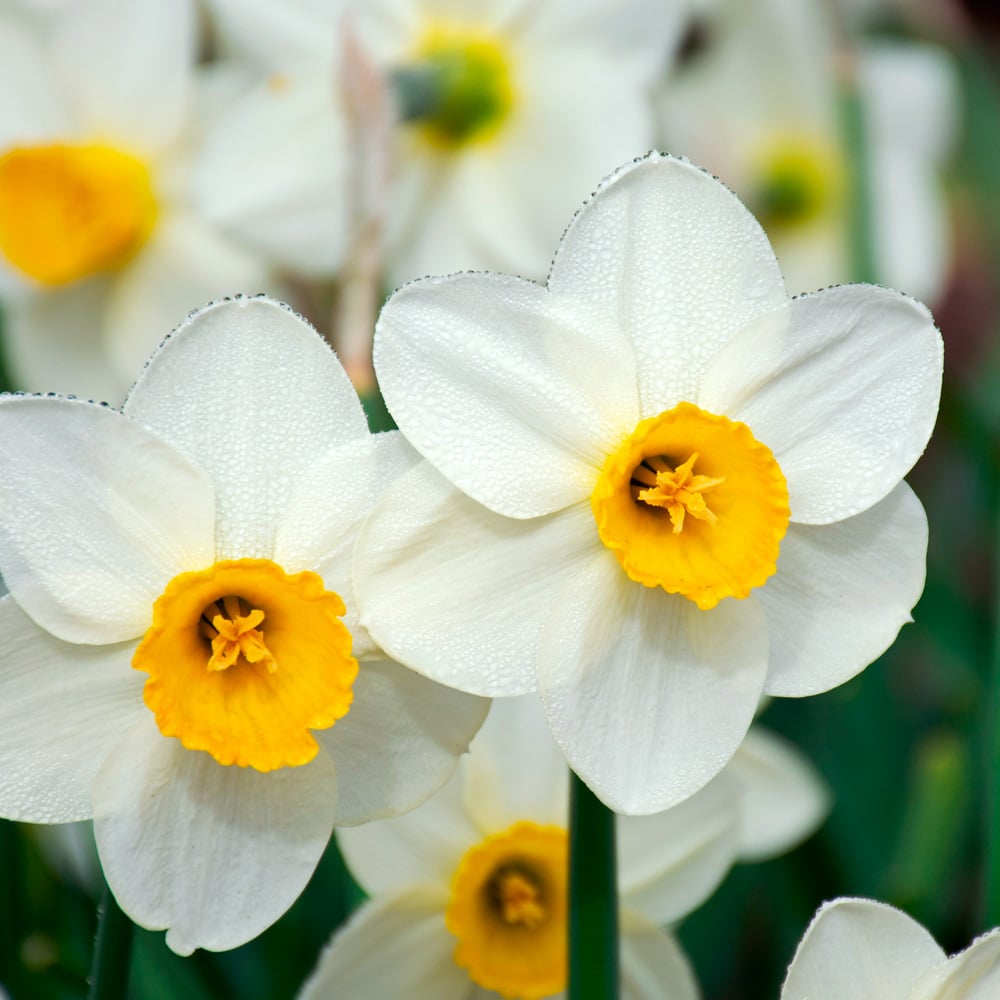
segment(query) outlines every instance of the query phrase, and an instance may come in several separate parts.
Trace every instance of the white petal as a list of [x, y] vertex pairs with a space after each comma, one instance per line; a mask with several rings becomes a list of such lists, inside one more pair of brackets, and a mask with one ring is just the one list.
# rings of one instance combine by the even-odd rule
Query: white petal
[[152, 353], [183, 317], [207, 302], [240, 292], [275, 291], [274, 284], [260, 261], [246, 250], [229, 241], [207, 224], [191, 215], [174, 212], [161, 218], [141, 252], [126, 266], [118, 272], [112, 285], [103, 320], [105, 327], [105, 353], [119, 377], [134, 379]]
[[859, 45], [858, 79], [866, 121], [872, 190], [872, 233], [880, 281], [929, 302], [937, 301], [947, 276], [952, 240], [940, 171], [955, 144], [957, 127], [962, 115], [958, 69], [942, 46], [892, 41]]
[[481, 842], [485, 834], [476, 827], [465, 808], [463, 781], [460, 774], [456, 774], [433, 796], [414, 810], [401, 816], [357, 826], [337, 828], [337, 840], [342, 854], [354, 878], [369, 895], [399, 891], [412, 884], [431, 884], [447, 889], [462, 857], [468, 849]]
[[90, 403], [60, 398], [8, 397], [0, 401], [0, 564], [6, 585], [27, 613], [49, 631], [67, 641], [106, 643], [138, 637], [150, 626], [152, 605], [173, 575], [212, 563], [213, 497], [209, 479], [161, 439], [113, 410]]
[[336, 798], [336, 778], [333, 764], [322, 750], [311, 763], [264, 774], [249, 768], [219, 766], [208, 754], [184, 749], [178, 740], [162, 737], [150, 716], [137, 726], [107, 758], [93, 784], [95, 831], [102, 865], [109, 884], [123, 910], [142, 927], [167, 930], [167, 945], [178, 954], [189, 955], [196, 947], [216, 951], [237, 947], [261, 933], [289, 908], [307, 883], [330, 837]]
[[105, 276], [62, 288], [4, 303], [4, 352], [15, 387], [19, 390], [33, 392], [59, 392], [120, 405], [135, 375], [135, 370], [126, 377], [113, 370], [106, 357], [104, 343], [104, 311], [110, 283]]
[[777, 572], [757, 594], [768, 616], [771, 634], [771, 652], [765, 691], [775, 696], [794, 697], [822, 693], [847, 681], [889, 648], [923, 591], [928, 522], [920, 502], [904, 482], [884, 500], [863, 513], [836, 524], [821, 526], [791, 525], [782, 543]]
[[682, 160], [653, 154], [624, 168], [605, 181], [566, 231], [548, 285], [556, 298], [571, 298], [587, 304], [629, 336], [638, 360], [638, 381], [643, 416], [658, 414], [682, 400], [696, 401], [703, 371], [713, 354], [745, 325], [783, 305], [787, 299], [774, 254], [759, 224], [728, 189], [703, 171]]
[[[438, 275], [465, 268], [485, 269], [494, 256], [471, 242], [474, 232], [460, 215], [456, 204], [459, 193], [454, 182], [456, 174], [462, 170], [465, 160], [448, 159], [444, 162], [423, 156], [405, 136], [397, 136], [392, 156], [399, 168], [387, 193], [388, 208], [385, 219], [385, 280], [389, 287], [398, 288], [406, 282], [429, 275]], [[461, 261], [463, 265], [456, 269], [454, 261]], [[459, 184], [459, 190], [468, 186]]]
[[597, 540], [590, 508], [581, 504], [552, 516], [523, 521], [494, 514], [457, 491], [427, 463], [422, 463], [385, 492], [359, 534], [355, 557], [355, 584], [364, 627], [391, 657], [446, 685], [488, 696], [521, 694], [536, 687], [535, 653], [543, 621], [562, 584]]
[[336, 105], [328, 71], [311, 77], [276, 75], [258, 84], [251, 92], [230, 103], [208, 131], [205, 148], [200, 155], [195, 178], [195, 200], [202, 216], [261, 253], [271, 262], [310, 277], [330, 275], [342, 264], [348, 235], [347, 146], [339, 110]]
[[16, 17], [12, 10], [5, 10], [0, 21], [0, 64], [4, 69], [4, 85], [0, 90], [0, 149], [5, 150], [11, 146], [49, 140], [60, 134], [65, 135], [72, 129], [72, 115], [47, 58], [42, 38], [25, 19]]
[[623, 911], [621, 915], [620, 961], [621, 993], [622, 1000], [699, 1000], [700, 993], [689, 962], [673, 937], [631, 912]]
[[339, 792], [336, 813], [336, 825], [351, 825], [398, 815], [415, 808], [447, 781], [489, 710], [489, 700], [467, 695], [435, 683], [388, 659], [363, 661], [354, 688], [354, 701], [348, 715], [329, 729], [313, 733], [336, 764]]
[[91, 0], [87, 3], [66, 4], [58, 17], [54, 45], [65, 85], [74, 95], [95, 133], [117, 135], [140, 147], [139, 152], [162, 147], [179, 133], [187, 112], [196, 42], [194, 5], [188, 0]]
[[209, 473], [215, 482], [217, 497], [217, 557], [272, 557], [275, 531], [300, 476], [335, 445], [368, 436], [368, 426], [356, 394], [335, 356], [311, 326], [286, 307], [268, 298], [240, 298], [211, 304], [189, 317], [167, 340], [140, 377], [126, 403], [124, 412], [153, 428]]
[[8, 595], [0, 599], [0, 632], [4, 637], [4, 655], [0, 661], [0, 750], [0, 813], [4, 818], [39, 823], [62, 823], [91, 817], [90, 783], [106, 755], [128, 727], [147, 713], [142, 701], [144, 677], [130, 668], [133, 643], [110, 647], [76, 646], [62, 642], [37, 627]]
[[589, 496], [607, 452], [637, 421], [633, 363], [623, 336], [607, 319], [569, 302], [558, 303], [543, 287], [515, 278], [490, 274], [462, 274], [413, 282], [396, 292], [382, 309], [375, 333], [375, 365], [381, 389], [396, 422], [418, 450], [463, 491], [490, 508], [513, 517], [532, 517], [554, 511]]
[[336, 446], [304, 472], [290, 496], [275, 537], [274, 558], [287, 572], [310, 570], [321, 575], [327, 588], [342, 596], [346, 605], [344, 621], [354, 636], [353, 655], [358, 657], [375, 653], [377, 648], [359, 622], [359, 610], [354, 595], [352, 560], [354, 545], [361, 525], [383, 489], [405, 474], [420, 458], [398, 431], [358, 437]]
[[724, 771], [739, 784], [740, 818], [739, 854], [742, 861], [764, 860], [785, 852], [813, 833], [825, 818], [831, 807], [831, 791], [811, 762], [792, 744], [763, 727], [754, 726]]
[[921, 980], [920, 987], [936, 1000], [994, 1000], [1000, 993], [1000, 928], [994, 930], [978, 938], [969, 948], [953, 957]]
[[793, 521], [803, 523], [830, 523], [863, 511], [890, 493], [924, 450], [936, 418], [942, 373], [942, 342], [929, 311], [919, 303], [889, 290], [866, 285], [847, 285], [803, 296], [742, 332], [719, 353], [708, 368], [697, 405], [748, 424], [757, 439], [771, 448], [787, 480]]
[[467, 812], [484, 833], [500, 833], [518, 821], [527, 820], [543, 825], [568, 826], [569, 771], [563, 754], [551, 735], [540, 700], [537, 695], [529, 694], [512, 698], [494, 699], [486, 721], [474, 740], [470, 752], [460, 763]]
[[657, 926], [676, 922], [701, 904], [719, 885], [735, 861], [739, 844], [740, 792], [738, 784], [728, 776], [728, 768], [697, 793], [671, 809], [650, 816], [620, 816], [617, 820], [617, 845], [620, 894], [623, 906], [640, 914]]
[[448, 901], [447, 893], [430, 887], [417, 886], [365, 903], [337, 934], [321, 955], [316, 969], [298, 996], [298, 1000], [332, 1000], [343, 996], [358, 1000], [467, 1000], [471, 984], [466, 972], [453, 962], [456, 939], [447, 931], [444, 921], [444, 911]]
[[789, 967], [780, 1000], [910, 1000], [912, 989], [922, 974], [944, 960], [944, 953], [926, 930], [902, 912], [884, 904], [863, 899], [837, 899], [821, 907], [806, 932]]
[[666, 59], [685, 28], [688, 15], [685, 4], [664, 4], [654, 0], [632, 0], [612, 5], [603, 0], [575, 0], [569, 3], [525, 4], [531, 18], [524, 21], [524, 39], [534, 48], [565, 49], [592, 57], [617, 61], [619, 76], [633, 76], [649, 86], [663, 71]]
[[539, 653], [539, 686], [551, 728], [573, 768], [608, 806], [625, 814], [648, 814], [671, 807], [703, 787], [729, 760], [749, 728], [763, 684], [767, 660], [767, 628], [762, 609], [752, 597], [742, 601], [727, 599], [710, 611], [700, 611], [690, 600], [629, 581], [611, 552], [603, 550], [565, 586], [544, 627]]

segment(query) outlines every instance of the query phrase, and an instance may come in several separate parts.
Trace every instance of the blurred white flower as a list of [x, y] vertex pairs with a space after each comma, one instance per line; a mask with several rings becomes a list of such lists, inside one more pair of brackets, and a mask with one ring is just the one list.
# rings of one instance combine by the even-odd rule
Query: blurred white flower
[[942, 341], [923, 305], [874, 286], [845, 286], [790, 300], [764, 232], [735, 196], [705, 172], [681, 160], [653, 154], [610, 177], [569, 225], [546, 286], [492, 273], [413, 281], [383, 306], [375, 337], [375, 366], [389, 409], [407, 437], [427, 460], [384, 492], [359, 537], [356, 582], [363, 620], [383, 649], [427, 675], [464, 690], [501, 697], [538, 689], [570, 765], [607, 804], [624, 813], [656, 812], [675, 804], [707, 782], [735, 752], [751, 722], [761, 694], [800, 696], [827, 691], [858, 673], [892, 642], [922, 591], [927, 530], [923, 508], [901, 478], [923, 451], [936, 416], [941, 379]]
[[954, 241], [942, 184], [942, 172], [956, 144], [961, 108], [956, 70], [945, 50], [937, 46], [910, 42], [865, 43], [858, 51], [857, 75], [868, 144], [872, 251], [879, 281], [932, 303], [942, 296], [952, 259]]
[[[449, 784], [410, 815], [339, 832], [338, 838], [344, 857], [360, 885], [373, 897], [334, 938], [301, 995], [301, 1000], [347, 996], [375, 1000], [462, 1000], [502, 996], [524, 1000], [563, 995], [566, 979], [568, 816], [568, 774], [561, 752], [552, 739], [536, 696], [494, 701], [490, 715]], [[617, 817], [623, 1000], [692, 1000], [699, 995], [683, 953], [661, 926], [677, 921], [709, 897], [737, 858], [777, 854], [809, 835], [826, 813], [826, 790], [809, 764], [798, 754], [773, 737], [754, 731], [727, 769], [688, 802], [655, 817]], [[755, 814], [763, 823], [745, 820]]]
[[0, 629], [6, 651], [0, 668], [0, 816], [31, 822], [62, 823], [92, 817], [104, 875], [122, 908], [144, 928], [168, 928], [167, 944], [180, 954], [236, 947], [261, 932], [291, 905], [312, 873], [335, 824], [351, 824], [412, 809], [446, 780], [486, 714], [485, 702], [437, 686], [384, 657], [358, 622], [351, 580], [351, 552], [358, 525], [385, 481], [404, 472], [415, 459], [399, 433], [371, 436], [357, 397], [333, 354], [305, 322], [271, 299], [218, 302], [189, 317], [151, 358], [121, 411], [58, 396], [0, 398], [0, 566], [10, 593], [0, 600]]
[[[396, 131], [390, 194], [386, 210], [389, 282], [397, 284], [414, 276], [491, 266], [542, 278], [567, 215], [590, 191], [594, 179], [653, 143], [655, 124], [650, 91], [679, 35], [689, 5], [646, 0], [555, 0], [510, 3], [505, 0], [385, 0], [269, 3], [265, 0], [210, 0], [225, 51], [245, 53], [269, 76], [234, 112], [229, 127], [214, 137], [214, 160], [205, 171], [214, 192], [216, 173], [229, 175], [234, 158], [250, 166], [224, 198], [205, 205], [214, 217], [294, 266], [309, 268], [305, 247], [314, 249], [313, 271], [334, 266], [343, 246], [345, 172], [354, 150], [343, 148], [345, 126], [336, 88], [344, 30], [354, 36], [399, 95], [404, 121]], [[271, 217], [283, 220], [278, 233], [269, 230]]]
[[66, 391], [119, 402], [138, 368], [177, 318], [208, 300], [239, 290], [258, 291], [267, 284], [268, 274], [256, 258], [224, 237], [193, 210], [190, 197], [190, 174], [201, 127], [196, 100], [194, 8], [190, 0], [78, 0], [30, 18], [8, 8], [0, 17], [0, 59], [5, 71], [0, 100], [0, 284], [4, 297], [8, 356], [19, 388]]
[[[850, 242], [851, 151], [846, 147], [839, 78], [851, 64], [838, 61], [835, 28], [828, 8], [812, 0], [764, 0], [754, 5], [728, 0], [705, 23], [706, 48], [665, 82], [662, 94], [662, 145], [708, 167], [737, 192], [763, 224], [773, 243], [789, 290], [802, 293], [851, 278]], [[854, 53], [867, 149], [874, 265], [880, 282], [931, 302], [940, 294], [951, 254], [941, 170], [954, 141], [958, 107], [956, 78], [944, 50], [899, 42], [859, 44]]]
[[1000, 995], [1000, 930], [996, 929], [978, 938], [969, 948], [949, 958], [923, 927], [899, 910], [872, 900], [842, 898], [822, 905], [806, 932], [789, 967], [780, 1000], [967, 1000], [991, 1000]]

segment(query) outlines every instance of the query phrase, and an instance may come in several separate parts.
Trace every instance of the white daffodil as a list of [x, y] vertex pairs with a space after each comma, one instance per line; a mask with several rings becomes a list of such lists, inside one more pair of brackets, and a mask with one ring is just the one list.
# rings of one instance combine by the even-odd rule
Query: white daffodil
[[309, 878], [335, 824], [351, 824], [412, 809], [445, 781], [486, 713], [483, 701], [438, 687], [381, 655], [359, 624], [350, 578], [350, 554], [357, 527], [380, 488], [412, 464], [411, 450], [397, 433], [371, 436], [356, 395], [332, 352], [306, 323], [275, 301], [258, 297], [215, 303], [190, 316], [155, 354], [119, 411], [61, 397], [0, 397], [0, 569], [11, 592], [0, 600], [0, 629], [5, 649], [0, 678], [0, 816], [32, 822], [58, 823], [93, 817], [101, 865], [122, 908], [141, 926], [168, 929], [167, 944], [179, 953], [232, 948], [257, 935], [291, 905]]
[[[838, 62], [829, 7], [811, 0], [766, 0], [753, 4], [728, 0], [706, 21], [707, 48], [663, 84], [662, 103], [662, 144], [705, 165], [736, 191], [761, 221], [772, 240], [789, 289], [799, 293], [851, 278], [852, 269], [850, 242], [851, 152], [845, 140], [842, 95], [846, 62]], [[943, 51], [930, 45], [862, 44], [854, 53], [867, 159], [873, 265], [880, 281], [931, 302], [938, 298], [947, 274], [951, 243], [940, 173], [954, 139], [958, 108], [956, 77]]]
[[[562, 996], [566, 985], [568, 814], [568, 776], [561, 753], [551, 737], [536, 696], [495, 701], [488, 719], [449, 784], [410, 815], [338, 833], [343, 856], [362, 887], [373, 897], [332, 940], [299, 1000], [352, 996], [364, 1000], [466, 1000], [501, 996], [523, 1000]], [[746, 744], [749, 766], [740, 772], [736, 762], [696, 795], [672, 810], [650, 817], [618, 817], [617, 834], [620, 903], [622, 996], [627, 1000], [691, 1000], [699, 995], [687, 962], [671, 936], [658, 928], [678, 920], [709, 896], [736, 858], [779, 853], [811, 833], [826, 811], [826, 792], [810, 765], [774, 737], [752, 732]], [[744, 822], [751, 812], [767, 817], [765, 826]]]
[[1000, 928], [978, 938], [969, 948], [949, 958], [923, 927], [898, 909], [872, 900], [842, 898], [822, 905], [806, 932], [789, 967], [780, 1000], [992, 1000], [1000, 994]]
[[901, 478], [923, 451], [936, 416], [942, 369], [942, 341], [925, 306], [874, 286], [845, 286], [790, 300], [764, 231], [734, 195], [710, 175], [684, 161], [653, 153], [607, 179], [568, 227], [546, 287], [500, 274], [467, 274], [414, 282], [395, 293], [383, 308], [375, 339], [375, 365], [388, 406], [411, 443], [428, 459], [387, 490], [360, 535], [356, 582], [364, 623], [390, 655], [447, 684], [480, 694], [511, 695], [539, 688], [552, 729], [575, 771], [614, 809], [628, 813], [658, 812], [694, 793], [725, 765], [749, 727], [761, 695], [802, 696], [829, 690], [855, 675], [890, 645], [922, 591], [927, 530], [923, 508]]
[[[687, 5], [647, 0], [549, 0], [511, 3], [506, 0], [369, 0], [365, 2], [294, 0], [278, 5], [262, 0], [210, 0], [225, 48], [250, 56], [269, 79], [235, 111], [231, 126], [216, 136], [206, 177], [229, 173], [233, 158], [250, 167], [225, 197], [205, 207], [243, 236], [299, 265], [303, 261], [285, 234], [326, 249], [321, 259], [328, 263], [342, 217], [344, 114], [333, 82], [345, 73], [336, 56], [347, 30], [400, 97], [401, 126], [397, 130], [386, 218], [389, 280], [394, 283], [419, 275], [486, 266], [542, 277], [567, 216], [592, 188], [593, 179], [652, 143], [655, 125], [650, 92], [683, 25]], [[279, 202], [284, 223], [280, 234], [271, 233], [268, 221]]]
[[257, 259], [224, 237], [195, 212], [190, 199], [190, 174], [197, 152], [200, 122], [195, 90], [195, 13], [191, 0], [78, 0], [31, 19], [7, 8], [0, 17], [0, 61], [5, 71], [0, 100], [0, 265], [8, 354], [19, 388], [69, 391], [120, 402], [138, 368], [180, 315], [235, 288], [261, 289], [267, 285], [267, 273]]

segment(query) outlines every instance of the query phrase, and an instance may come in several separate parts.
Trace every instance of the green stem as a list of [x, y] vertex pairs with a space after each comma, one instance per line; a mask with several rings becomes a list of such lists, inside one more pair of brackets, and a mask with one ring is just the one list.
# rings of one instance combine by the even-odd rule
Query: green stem
[[126, 996], [129, 974], [133, 935], [133, 924], [120, 908], [106, 885], [99, 909], [97, 934], [91, 972], [88, 1000], [121, 1000]]
[[615, 814], [602, 803], [577, 775], [571, 772], [570, 807], [569, 909], [569, 973], [568, 1000], [616, 1000], [618, 993], [618, 912], [615, 843]]
[[852, 280], [857, 282], [878, 283], [878, 273], [873, 242], [872, 223], [873, 202], [869, 166], [869, 145], [863, 103], [857, 89], [857, 79], [851, 79], [846, 82], [841, 111], [845, 146], [848, 152], [848, 227]]

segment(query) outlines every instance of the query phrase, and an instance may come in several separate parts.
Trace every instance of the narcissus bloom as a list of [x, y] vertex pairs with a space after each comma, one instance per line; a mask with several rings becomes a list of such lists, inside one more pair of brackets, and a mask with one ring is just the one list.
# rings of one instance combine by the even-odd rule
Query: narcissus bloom
[[199, 157], [199, 142], [206, 115], [196, 84], [195, 5], [189, 0], [79, 0], [30, 19], [7, 6], [0, 18], [0, 61], [5, 71], [0, 106], [0, 287], [5, 298], [5, 344], [18, 388], [65, 391], [120, 402], [139, 367], [180, 315], [235, 288], [266, 289], [269, 274], [259, 259], [223, 235], [193, 208], [189, 177]]
[[514, 5], [500, 0], [458, 4], [449, 0], [288, 0], [279, 6], [265, 0], [209, 0], [222, 39], [230, 50], [243, 54], [268, 75], [268, 83], [239, 103], [233, 120], [217, 132], [203, 173], [213, 192], [238, 160], [240, 180], [221, 195], [204, 199], [205, 209], [233, 231], [300, 268], [318, 257], [304, 248], [325, 245], [317, 259], [333, 264], [331, 234], [342, 228], [345, 126], [334, 83], [341, 72], [336, 57], [347, 27], [399, 99], [401, 122], [392, 139], [391, 178], [386, 218], [388, 280], [396, 284], [415, 276], [476, 267], [493, 267], [543, 277], [567, 215], [591, 191], [593, 179], [653, 142], [655, 121], [650, 93], [682, 29], [688, 5], [647, 0], [558, 0]]
[[[760, 0], [753, 4], [724, 0], [709, 15], [707, 48], [666, 78], [662, 90], [662, 144], [682, 151], [717, 174], [742, 197], [764, 226], [772, 240], [789, 290], [801, 293], [851, 277], [849, 242], [852, 152], [845, 141], [842, 96], [844, 69], [831, 5], [808, 0]], [[854, 69], [864, 125], [872, 262], [877, 279], [932, 303], [940, 294], [948, 271], [951, 242], [940, 170], [953, 146], [960, 113], [957, 77], [943, 48], [898, 41], [857, 45]]]
[[481, 694], [510, 695], [539, 688], [554, 735], [577, 773], [611, 806], [623, 812], [659, 812], [694, 792], [722, 768], [745, 735], [762, 694], [797, 697], [826, 691], [853, 676], [889, 646], [922, 591], [927, 528], [923, 508], [901, 478], [922, 453], [935, 420], [941, 380], [942, 342], [926, 308], [903, 295], [872, 286], [844, 286], [790, 300], [764, 231], [733, 194], [709, 175], [683, 160], [652, 154], [608, 179], [567, 229], [546, 287], [500, 274], [466, 274], [414, 282], [395, 293], [384, 308], [376, 331], [375, 363], [383, 393], [400, 428], [428, 460], [386, 491], [361, 533], [356, 574], [363, 621], [391, 655], [444, 683]]
[[990, 1000], [1000, 994], [1000, 928], [978, 938], [969, 948], [949, 958], [923, 927], [898, 909], [871, 900], [843, 898], [824, 904], [813, 919], [790, 965], [781, 994], [781, 1000], [965, 1000]]
[[[562, 996], [566, 985], [568, 817], [568, 775], [562, 755], [550, 735], [536, 696], [494, 701], [490, 716], [452, 780], [439, 793], [409, 815], [340, 832], [337, 839], [351, 871], [372, 897], [335, 937], [303, 991], [300, 1000], [411, 998], [415, 1000], [465, 1000], [501, 997], [523, 1000]], [[778, 854], [810, 833], [825, 813], [826, 797], [822, 784], [804, 759], [770, 735], [754, 731], [728, 769], [684, 804], [654, 817], [618, 817], [622, 997], [626, 1000], [692, 1000], [699, 995], [687, 963], [672, 936], [658, 928], [676, 922], [710, 896], [736, 858]]]
[[33, 822], [58, 823], [93, 817], [101, 864], [120, 905], [138, 924], [168, 929], [167, 942], [177, 953], [232, 948], [255, 936], [287, 910], [308, 880], [335, 823], [357, 823], [411, 809], [445, 781], [486, 714], [483, 700], [441, 688], [384, 657], [359, 625], [349, 569], [356, 529], [378, 490], [413, 464], [413, 453], [397, 433], [370, 436], [357, 396], [332, 352], [306, 323], [275, 301], [258, 297], [216, 303], [189, 317], [155, 354], [119, 411], [63, 397], [0, 397], [0, 571], [11, 593], [0, 599], [0, 630], [6, 652], [0, 667], [0, 816]]

